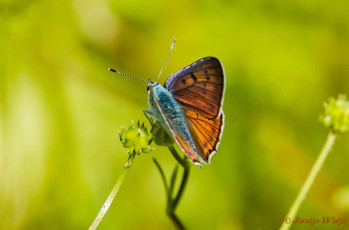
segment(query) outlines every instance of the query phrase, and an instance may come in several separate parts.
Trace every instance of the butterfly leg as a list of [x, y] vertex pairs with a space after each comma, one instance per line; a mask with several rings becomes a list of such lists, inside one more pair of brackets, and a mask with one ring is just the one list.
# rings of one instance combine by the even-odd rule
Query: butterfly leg
[[143, 111], [144, 115], [145, 115], [151, 124], [153, 124], [153, 114], [151, 110], [149, 110], [143, 109]]
[[154, 115], [152, 111], [150, 110], [143, 109], [144, 114], [147, 118], [151, 124], [152, 126], [155, 122], [161, 126], [159, 121]]

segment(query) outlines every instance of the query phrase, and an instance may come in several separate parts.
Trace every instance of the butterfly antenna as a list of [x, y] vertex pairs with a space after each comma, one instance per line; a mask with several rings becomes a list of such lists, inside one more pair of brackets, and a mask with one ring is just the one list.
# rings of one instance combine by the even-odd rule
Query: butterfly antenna
[[161, 69], [156, 81], [157, 82], [160, 77], [165, 66], [168, 60], [174, 46], [176, 41], [176, 39], [174, 39], [171, 45], [171, 47], [166, 59]]
[[133, 76], [126, 74], [120, 72], [111, 68], [108, 68], [109, 71], [114, 72], [121, 75], [132, 78], [142, 81], [146, 82], [147, 84], [148, 82], [146, 80]]

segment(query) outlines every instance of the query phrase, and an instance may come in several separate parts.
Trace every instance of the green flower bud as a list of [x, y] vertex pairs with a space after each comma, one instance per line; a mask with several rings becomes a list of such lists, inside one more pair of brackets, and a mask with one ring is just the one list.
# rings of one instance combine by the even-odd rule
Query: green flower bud
[[349, 103], [347, 100], [345, 95], [339, 95], [337, 100], [336, 98], [331, 97], [328, 102], [324, 103], [324, 113], [320, 115], [320, 120], [326, 127], [330, 127], [334, 132], [338, 132], [343, 133], [349, 130]]
[[147, 129], [144, 125], [144, 123], [140, 124], [139, 120], [136, 125], [132, 120], [131, 123], [128, 128], [129, 129], [122, 128], [119, 132], [120, 141], [123, 145], [124, 148], [129, 148], [128, 153], [129, 155], [133, 153], [134, 152], [138, 155], [141, 153], [148, 153], [155, 149], [151, 147], [150, 146], [152, 140], [149, 135]]

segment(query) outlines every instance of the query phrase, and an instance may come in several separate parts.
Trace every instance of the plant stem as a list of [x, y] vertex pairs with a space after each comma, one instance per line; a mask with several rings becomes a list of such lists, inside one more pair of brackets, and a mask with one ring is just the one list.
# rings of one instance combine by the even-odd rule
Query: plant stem
[[129, 157], [128, 161], [125, 164], [124, 169], [122, 173], [119, 177], [116, 183], [108, 197], [98, 214], [94, 221], [90, 227], [89, 230], [95, 230], [98, 226], [104, 216], [108, 210], [116, 195], [122, 185], [125, 178], [126, 177], [134, 159], [135, 155], [133, 152]]
[[186, 229], [182, 222], [179, 219], [174, 212], [169, 213], [168, 211], [167, 214], [168, 216], [176, 227], [176, 228], [180, 230], [184, 230]]
[[[167, 214], [177, 228], [182, 230], [186, 228], [184, 226], [182, 223], [179, 219], [175, 214], [175, 210], [177, 207], [185, 189], [188, 179], [190, 171], [190, 165], [185, 155], [184, 158], [181, 158], [176, 150], [173, 145], [168, 147], [170, 151], [179, 164], [183, 167], [184, 170], [182, 180], [178, 191], [177, 194], [173, 200], [171, 196], [168, 203], [167, 204]], [[168, 195], [172, 194], [171, 190]]]
[[307, 194], [311, 187], [316, 177], [323, 165], [326, 158], [331, 150], [334, 143], [335, 143], [336, 136], [331, 130], [324, 145], [320, 153], [309, 174], [300, 191], [297, 196], [288, 213], [285, 220], [282, 225], [281, 224], [280, 230], [287, 230], [291, 227], [293, 219], [294, 219], [302, 203], [306, 198]]
[[172, 145], [168, 147], [170, 151], [179, 164], [184, 168], [189, 167], [186, 164], [186, 159], [185, 157], [182, 159], [173, 145]]
[[163, 181], [166, 193], [168, 194], [169, 193], [169, 189], [167, 183], [166, 177], [160, 165], [156, 159], [154, 157], [153, 160], [159, 171]]
[[175, 210], [183, 193], [186, 186], [190, 171], [190, 164], [187, 159], [188, 159], [185, 155], [184, 158], [181, 158], [173, 146], [170, 146], [169, 149], [170, 150], [172, 154], [181, 165], [184, 169], [181, 185], [180, 186], [177, 194], [174, 200], [173, 201], [173, 211]]

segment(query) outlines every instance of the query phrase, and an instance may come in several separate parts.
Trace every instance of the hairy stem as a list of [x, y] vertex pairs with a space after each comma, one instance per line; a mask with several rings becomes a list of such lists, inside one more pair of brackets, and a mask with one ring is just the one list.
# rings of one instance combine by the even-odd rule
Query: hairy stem
[[302, 203], [306, 198], [307, 194], [311, 187], [315, 179], [323, 165], [326, 159], [326, 158], [331, 150], [334, 143], [335, 143], [336, 136], [331, 130], [324, 145], [320, 153], [309, 174], [295, 200], [286, 216], [286, 218], [280, 228], [280, 230], [287, 230], [291, 227], [292, 223], [292, 221], [295, 217]]
[[128, 161], [125, 164], [124, 169], [122, 173], [119, 177], [116, 183], [108, 197], [98, 214], [94, 221], [90, 227], [89, 230], [95, 230], [98, 226], [101, 221], [108, 210], [116, 195], [122, 185], [124, 180], [127, 175], [130, 168], [132, 164], [135, 154], [132, 153], [129, 157]]

